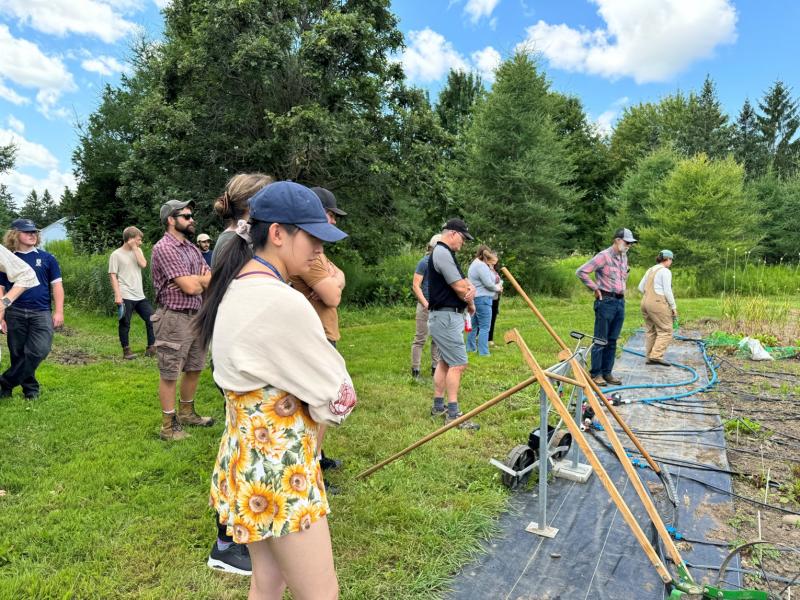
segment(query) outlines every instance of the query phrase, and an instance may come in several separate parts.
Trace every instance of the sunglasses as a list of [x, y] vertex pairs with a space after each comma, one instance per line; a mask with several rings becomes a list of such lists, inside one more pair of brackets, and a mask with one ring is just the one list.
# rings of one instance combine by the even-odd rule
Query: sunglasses
[[193, 214], [191, 213], [180, 213], [173, 216], [177, 218], [181, 217], [187, 220], [193, 220]]

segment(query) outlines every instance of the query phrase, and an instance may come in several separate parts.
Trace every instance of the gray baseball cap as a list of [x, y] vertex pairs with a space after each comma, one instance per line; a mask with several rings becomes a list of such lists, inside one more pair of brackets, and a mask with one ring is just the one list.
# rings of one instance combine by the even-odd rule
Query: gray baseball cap
[[167, 222], [167, 218], [177, 211], [189, 206], [194, 207], [194, 200], [184, 201], [180, 201], [173, 198], [162, 205], [160, 211], [160, 220], [165, 226]]
[[637, 243], [638, 241], [632, 234], [631, 230], [625, 228], [621, 228], [616, 231], [614, 235], [614, 239], [621, 239], [628, 243]]

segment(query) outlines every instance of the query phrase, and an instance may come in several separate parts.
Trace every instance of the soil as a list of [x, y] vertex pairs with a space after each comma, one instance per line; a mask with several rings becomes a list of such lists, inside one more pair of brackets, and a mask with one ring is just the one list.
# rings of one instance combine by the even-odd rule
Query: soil
[[54, 349], [50, 355], [50, 359], [60, 364], [69, 365], [84, 365], [98, 361], [96, 357], [79, 348], [66, 348], [64, 349]]
[[[708, 348], [713, 360], [722, 362], [718, 370], [720, 382], [714, 389], [697, 397], [716, 402], [726, 426], [727, 456], [731, 469], [742, 474], [733, 478], [733, 490], [735, 494], [800, 514], [800, 362], [797, 358], [755, 363], [719, 348]], [[746, 586], [769, 592], [775, 598], [790, 598], [787, 584], [771, 580], [768, 575], [773, 574], [791, 579], [797, 577], [795, 584], [791, 585], [791, 598], [800, 598], [800, 525], [787, 523], [782, 519], [786, 513], [771, 507], [757, 505], [740, 498], [734, 498], [734, 515], [720, 515], [720, 525], [709, 537], [737, 546], [745, 542], [763, 540], [767, 543], [743, 551], [740, 556], [743, 568], [766, 572], [767, 577], [746, 577]], [[705, 335], [721, 328], [720, 323], [710, 320], [690, 324]], [[780, 544], [796, 549], [782, 552]], [[768, 477], [769, 489], [765, 496]]]

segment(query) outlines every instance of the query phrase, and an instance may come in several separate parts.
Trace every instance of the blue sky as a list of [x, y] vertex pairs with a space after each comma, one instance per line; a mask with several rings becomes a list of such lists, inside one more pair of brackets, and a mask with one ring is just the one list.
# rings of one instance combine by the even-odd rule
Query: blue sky
[[[591, 118], [602, 131], [609, 131], [625, 106], [655, 99], [678, 90], [697, 90], [708, 73], [715, 79], [724, 108], [734, 117], [746, 97], [756, 100], [779, 77], [800, 94], [800, 69], [797, 62], [800, 3], [784, 0], [508, 0], [396, 0], [392, 5], [406, 39], [406, 49], [401, 58], [410, 82], [429, 90], [434, 100], [451, 67], [479, 71], [490, 85], [494, 66], [522, 46], [534, 52], [557, 90], [579, 96]], [[70, 156], [77, 142], [76, 123], [85, 120], [98, 103], [103, 84], [115, 84], [127, 66], [128, 49], [135, 36], [159, 37], [161, 28], [160, 8], [170, 0], [0, 0], [0, 144], [13, 139], [18, 147], [17, 169], [0, 177], [19, 201], [33, 188], [59, 196], [64, 186], [75, 186]]]

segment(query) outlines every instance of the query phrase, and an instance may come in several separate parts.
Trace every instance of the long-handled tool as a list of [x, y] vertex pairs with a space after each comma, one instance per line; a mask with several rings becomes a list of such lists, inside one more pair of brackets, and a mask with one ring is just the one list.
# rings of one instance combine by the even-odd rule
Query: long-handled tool
[[[662, 481], [668, 497], [673, 504], [677, 506], [676, 489], [669, 473], [655, 462], [636, 436], [616, 410], [611, 402], [579, 363], [573, 357], [573, 376], [577, 373], [575, 369], [577, 364], [577, 370], [583, 371], [591, 389], [622, 429], [654, 472]], [[507, 268], [503, 267], [501, 271], [532, 311], [561, 349], [566, 352], [571, 352], [569, 348], [545, 318]]]
[[420, 446], [435, 438], [465, 421], [482, 412], [514, 394], [529, 386], [537, 381], [537, 377], [531, 377], [512, 387], [444, 426], [420, 439], [406, 448], [364, 471], [357, 475], [355, 479], [360, 479], [370, 475]]
[[633, 533], [665, 583], [670, 583], [687, 593], [700, 593], [701, 588], [695, 584], [688, 569], [664, 524], [655, 506], [646, 491], [623, 447], [588, 383], [589, 378], [578, 361], [574, 359], [572, 365], [573, 373], [600, 422], [606, 430], [612, 446], [665, 546], [670, 557], [676, 565], [681, 581], [675, 582], [644, 533], [584, 436], [564, 405], [549, 380], [546, 372], [541, 368], [522, 337], [517, 330], [513, 329], [505, 334], [505, 343], [516, 343], [523, 355], [525, 361], [536, 376], [554, 408], [558, 411], [571, 433], [595, 471]]

